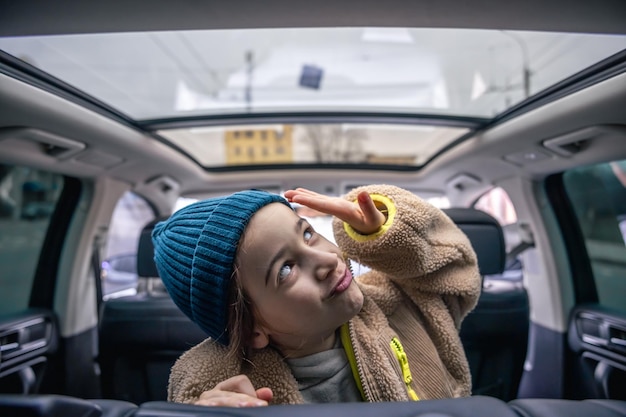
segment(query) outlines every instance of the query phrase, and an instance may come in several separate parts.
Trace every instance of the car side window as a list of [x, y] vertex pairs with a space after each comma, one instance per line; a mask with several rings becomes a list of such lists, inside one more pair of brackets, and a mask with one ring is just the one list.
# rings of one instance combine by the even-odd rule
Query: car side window
[[563, 178], [564, 187], [572, 205], [583, 236], [593, 275], [600, 304], [625, 311], [626, 287], [626, 159], [574, 169], [564, 173]]
[[140, 234], [144, 226], [156, 218], [154, 211], [148, 202], [140, 196], [132, 192], [126, 192], [117, 203], [112, 216], [108, 234], [107, 244], [105, 248], [101, 279], [103, 296], [105, 299], [136, 294], [138, 281], [137, 268], [137, 251]]
[[479, 198], [474, 205], [475, 208], [486, 212], [498, 220], [499, 223], [503, 226], [513, 224], [517, 222], [517, 215], [514, 207], [508, 195], [505, 190], [499, 187], [497, 187], [490, 190]]
[[507, 260], [504, 273], [497, 276], [491, 276], [488, 278], [497, 279], [504, 279], [512, 281], [522, 281], [522, 266], [520, 256], [514, 254], [511, 256], [508, 255], [522, 247], [521, 237], [518, 228], [518, 221], [515, 209], [506, 191], [498, 186], [490, 190], [479, 198], [474, 205], [474, 208], [486, 212], [495, 218], [502, 225], [507, 255]]
[[0, 289], [0, 314], [4, 315], [24, 310], [28, 307], [33, 281], [39, 258], [51, 217], [58, 202], [64, 183], [63, 176], [22, 166], [0, 164]]

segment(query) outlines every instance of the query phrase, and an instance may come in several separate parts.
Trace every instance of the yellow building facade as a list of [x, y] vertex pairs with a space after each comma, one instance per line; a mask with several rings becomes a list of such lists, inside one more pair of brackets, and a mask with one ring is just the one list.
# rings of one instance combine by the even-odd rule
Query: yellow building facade
[[287, 163], [293, 163], [293, 127], [290, 125], [276, 126], [241, 128], [234, 130], [229, 130], [225, 131], [224, 135], [226, 154], [226, 165], [274, 164]]

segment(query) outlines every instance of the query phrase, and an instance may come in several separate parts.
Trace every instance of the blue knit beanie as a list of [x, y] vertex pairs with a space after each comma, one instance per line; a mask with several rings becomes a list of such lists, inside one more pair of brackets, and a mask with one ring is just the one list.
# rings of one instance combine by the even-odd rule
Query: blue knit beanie
[[175, 304], [193, 321], [213, 339], [227, 346], [230, 340], [227, 331], [229, 288], [237, 246], [247, 224], [256, 211], [269, 203], [280, 202], [290, 207], [288, 202], [281, 196], [258, 190], [246, 190], [224, 197], [208, 199], [194, 203], [176, 212], [167, 220], [156, 225], [152, 234], [155, 251], [154, 258], [159, 274]]

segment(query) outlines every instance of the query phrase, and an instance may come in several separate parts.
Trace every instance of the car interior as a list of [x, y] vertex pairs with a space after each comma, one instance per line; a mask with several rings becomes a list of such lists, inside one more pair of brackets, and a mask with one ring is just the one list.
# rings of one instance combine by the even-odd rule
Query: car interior
[[[485, 0], [471, 4], [459, 1], [320, 2], [295, 4], [283, 0], [215, 2], [54, 3], [50, 2], [0, 2], [0, 416], [311, 416], [315, 415], [370, 416], [392, 413], [398, 416], [626, 416], [626, 3], [619, 0], [508, 3]], [[151, 234], [155, 224], [190, 202], [253, 187], [279, 193], [299, 187], [338, 197], [357, 186], [376, 183], [397, 184], [441, 208], [468, 237], [475, 251], [484, 286], [478, 303], [459, 330], [472, 375], [472, 397], [397, 403], [349, 403], [228, 409], [167, 402], [169, 370], [179, 356], [207, 336], [174, 305], [157, 274]], [[304, 213], [320, 233], [329, 225], [327, 217]]]

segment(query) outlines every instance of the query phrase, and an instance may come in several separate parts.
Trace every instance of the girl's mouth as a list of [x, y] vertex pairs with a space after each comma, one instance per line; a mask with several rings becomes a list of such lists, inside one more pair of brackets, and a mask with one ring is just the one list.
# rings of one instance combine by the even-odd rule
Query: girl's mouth
[[332, 297], [343, 292], [351, 285], [353, 278], [350, 268], [346, 267], [344, 275], [337, 284], [333, 290], [330, 295], [330, 297]]

